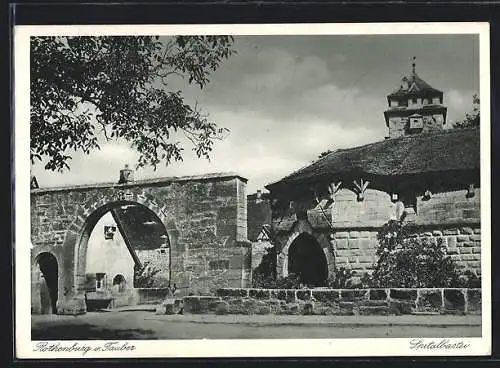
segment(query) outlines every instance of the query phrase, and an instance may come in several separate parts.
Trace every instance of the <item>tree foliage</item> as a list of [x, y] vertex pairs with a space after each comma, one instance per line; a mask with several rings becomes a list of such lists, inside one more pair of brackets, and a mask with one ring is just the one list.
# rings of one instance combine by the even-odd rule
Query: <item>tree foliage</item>
[[229, 36], [179, 36], [162, 39], [158, 37], [35, 37], [31, 38], [31, 83], [30, 88], [31, 110], [31, 163], [48, 159], [45, 169], [61, 171], [68, 167], [72, 150], [87, 153], [99, 148], [99, 141], [126, 140], [139, 154], [137, 167], [152, 165], [155, 169], [161, 161], [168, 165], [173, 160], [182, 160], [182, 148], [178, 133], [185, 135], [193, 143], [193, 149], [198, 157], [209, 157], [214, 141], [224, 132], [195, 106], [186, 103], [180, 91], [168, 90], [174, 76], [181, 77], [202, 89], [209, 81], [209, 75], [234, 53], [233, 38]]
[[461, 121], [456, 122], [454, 125], [455, 128], [460, 128], [479, 127], [480, 125], [480, 101], [479, 97], [476, 93], [474, 96], [473, 94], [473, 110], [471, 113], [467, 113], [465, 118]]
[[372, 286], [381, 287], [427, 288], [432, 287], [451, 287], [457, 284], [459, 278], [459, 274], [455, 264], [446, 253], [446, 247], [439, 238], [436, 244], [427, 239], [408, 238], [409, 230], [401, 221], [391, 220], [382, 227], [377, 236], [379, 243], [377, 250], [378, 259], [372, 275]]

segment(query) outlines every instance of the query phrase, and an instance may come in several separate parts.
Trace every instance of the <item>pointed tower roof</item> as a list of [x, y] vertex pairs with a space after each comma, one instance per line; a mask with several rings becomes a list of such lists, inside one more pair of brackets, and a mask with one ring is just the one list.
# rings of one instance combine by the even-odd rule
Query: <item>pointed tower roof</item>
[[389, 97], [396, 96], [405, 96], [425, 94], [442, 94], [443, 92], [434, 88], [422, 79], [418, 75], [415, 70], [416, 65], [415, 61], [416, 57], [413, 57], [412, 70], [409, 76], [404, 76], [401, 81], [402, 81], [401, 85], [390, 94], [389, 93]]

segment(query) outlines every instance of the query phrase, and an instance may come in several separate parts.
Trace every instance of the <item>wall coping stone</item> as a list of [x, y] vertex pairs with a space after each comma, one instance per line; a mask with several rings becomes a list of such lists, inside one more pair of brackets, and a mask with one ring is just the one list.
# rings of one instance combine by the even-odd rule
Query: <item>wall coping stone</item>
[[235, 172], [222, 172], [220, 173], [209, 173], [200, 175], [184, 176], [176, 177], [178, 176], [155, 178], [150, 179], [136, 180], [131, 182], [120, 184], [117, 182], [91, 183], [87, 184], [62, 186], [33, 189], [30, 190], [31, 194], [42, 194], [52, 192], [59, 192], [90, 189], [104, 188], [119, 189], [126, 188], [150, 186], [173, 183], [175, 182], [198, 181], [204, 181], [218, 179], [226, 179], [239, 178], [247, 183], [248, 179]]

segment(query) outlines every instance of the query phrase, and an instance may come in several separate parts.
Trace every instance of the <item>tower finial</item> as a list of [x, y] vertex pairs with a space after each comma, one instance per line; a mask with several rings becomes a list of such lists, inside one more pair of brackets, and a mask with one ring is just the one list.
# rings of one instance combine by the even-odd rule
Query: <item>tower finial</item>
[[412, 59], [412, 71], [413, 75], [415, 73], [416, 61], [416, 56], [413, 56]]

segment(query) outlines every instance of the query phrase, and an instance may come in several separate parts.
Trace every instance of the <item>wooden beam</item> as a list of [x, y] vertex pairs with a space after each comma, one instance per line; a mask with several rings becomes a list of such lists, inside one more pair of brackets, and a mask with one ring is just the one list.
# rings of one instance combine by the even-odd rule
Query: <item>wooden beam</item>
[[110, 210], [110, 211], [117, 226], [124, 240], [128, 250], [132, 257], [134, 261], [134, 262], [139, 269], [143, 269], [143, 266], [134, 250], [129, 238], [121, 221], [116, 210], [114, 208]]

